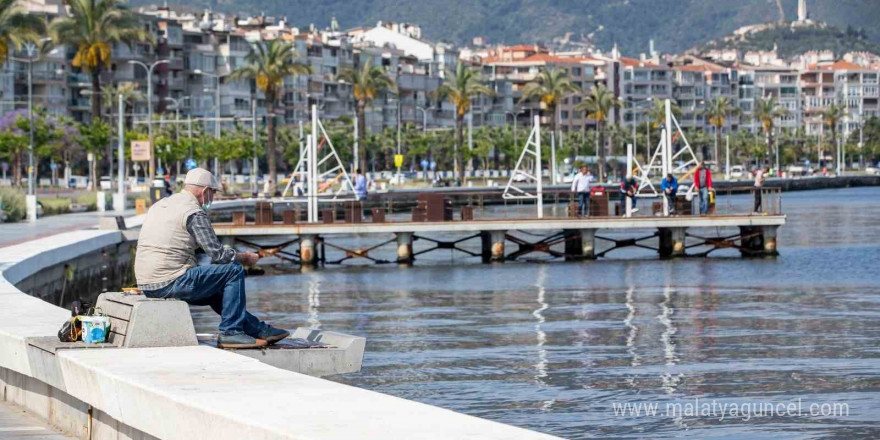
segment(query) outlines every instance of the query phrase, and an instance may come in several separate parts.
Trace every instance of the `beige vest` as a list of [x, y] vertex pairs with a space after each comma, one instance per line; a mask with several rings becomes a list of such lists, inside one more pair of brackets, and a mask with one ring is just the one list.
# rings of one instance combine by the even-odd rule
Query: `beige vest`
[[187, 269], [196, 265], [195, 252], [199, 245], [186, 229], [186, 220], [201, 209], [196, 197], [187, 191], [181, 191], [156, 203], [149, 209], [139, 235], [134, 268], [137, 283], [141, 285], [159, 283], [176, 279], [185, 273]]

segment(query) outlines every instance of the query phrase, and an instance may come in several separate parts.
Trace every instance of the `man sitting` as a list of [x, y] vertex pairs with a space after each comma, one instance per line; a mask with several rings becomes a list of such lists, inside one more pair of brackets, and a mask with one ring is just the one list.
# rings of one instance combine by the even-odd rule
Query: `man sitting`
[[673, 215], [675, 211], [675, 200], [676, 194], [678, 190], [678, 182], [672, 173], [668, 173], [666, 177], [662, 180], [661, 185], [661, 189], [666, 200], [669, 215]]
[[[237, 252], [230, 247], [221, 245], [215, 234], [206, 211], [210, 208], [214, 194], [222, 188], [216, 178], [207, 170], [196, 168], [187, 173], [182, 191], [158, 201], [149, 210], [140, 232], [135, 261], [135, 274], [139, 288], [145, 296], [152, 298], [176, 298], [193, 305], [208, 305], [221, 316], [218, 348], [255, 348], [278, 342], [291, 334], [287, 331], [273, 328], [246, 311], [244, 267], [255, 265], [260, 256], [251, 252]], [[195, 250], [201, 247], [211, 259], [211, 264], [200, 266], [196, 265]]]
[[636, 207], [637, 203], [636, 194], [638, 190], [638, 184], [631, 174], [627, 174], [625, 178], [621, 182], [621, 211], [625, 217], [626, 215], [626, 200], [631, 200], [631, 213], [635, 213], [640, 210]]

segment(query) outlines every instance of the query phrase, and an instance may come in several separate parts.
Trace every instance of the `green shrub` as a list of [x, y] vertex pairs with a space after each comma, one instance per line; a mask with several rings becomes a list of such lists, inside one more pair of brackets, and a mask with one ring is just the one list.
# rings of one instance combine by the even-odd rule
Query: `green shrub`
[[[76, 203], [78, 204], [87, 206], [87, 211], [93, 211], [97, 210], [97, 192], [87, 192], [79, 195], [76, 199]], [[105, 191], [105, 207], [108, 209], [112, 209], [112, 193], [109, 191]]]
[[26, 208], [25, 193], [21, 190], [9, 187], [0, 187], [0, 204], [2, 204], [2, 210], [6, 212], [6, 222], [16, 222], [21, 220], [26, 217]]
[[38, 198], [38, 202], [43, 206], [43, 216], [48, 216], [69, 213], [70, 211], [71, 200], [68, 198]]

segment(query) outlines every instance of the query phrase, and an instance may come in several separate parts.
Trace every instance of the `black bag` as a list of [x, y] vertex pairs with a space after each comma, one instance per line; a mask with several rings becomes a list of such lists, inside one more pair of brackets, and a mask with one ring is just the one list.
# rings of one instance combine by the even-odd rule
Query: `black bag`
[[82, 306], [79, 301], [74, 301], [72, 305], [72, 317], [62, 325], [58, 333], [59, 342], [73, 342], [81, 340], [82, 336], [82, 324], [78, 317], [81, 314]]

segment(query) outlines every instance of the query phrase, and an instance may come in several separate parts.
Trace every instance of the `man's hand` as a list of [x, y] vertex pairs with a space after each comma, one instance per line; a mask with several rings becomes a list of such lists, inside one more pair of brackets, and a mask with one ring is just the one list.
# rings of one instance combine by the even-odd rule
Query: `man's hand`
[[236, 260], [240, 262], [244, 266], [250, 267], [255, 265], [260, 258], [258, 254], [251, 252], [238, 252], [236, 256]]

